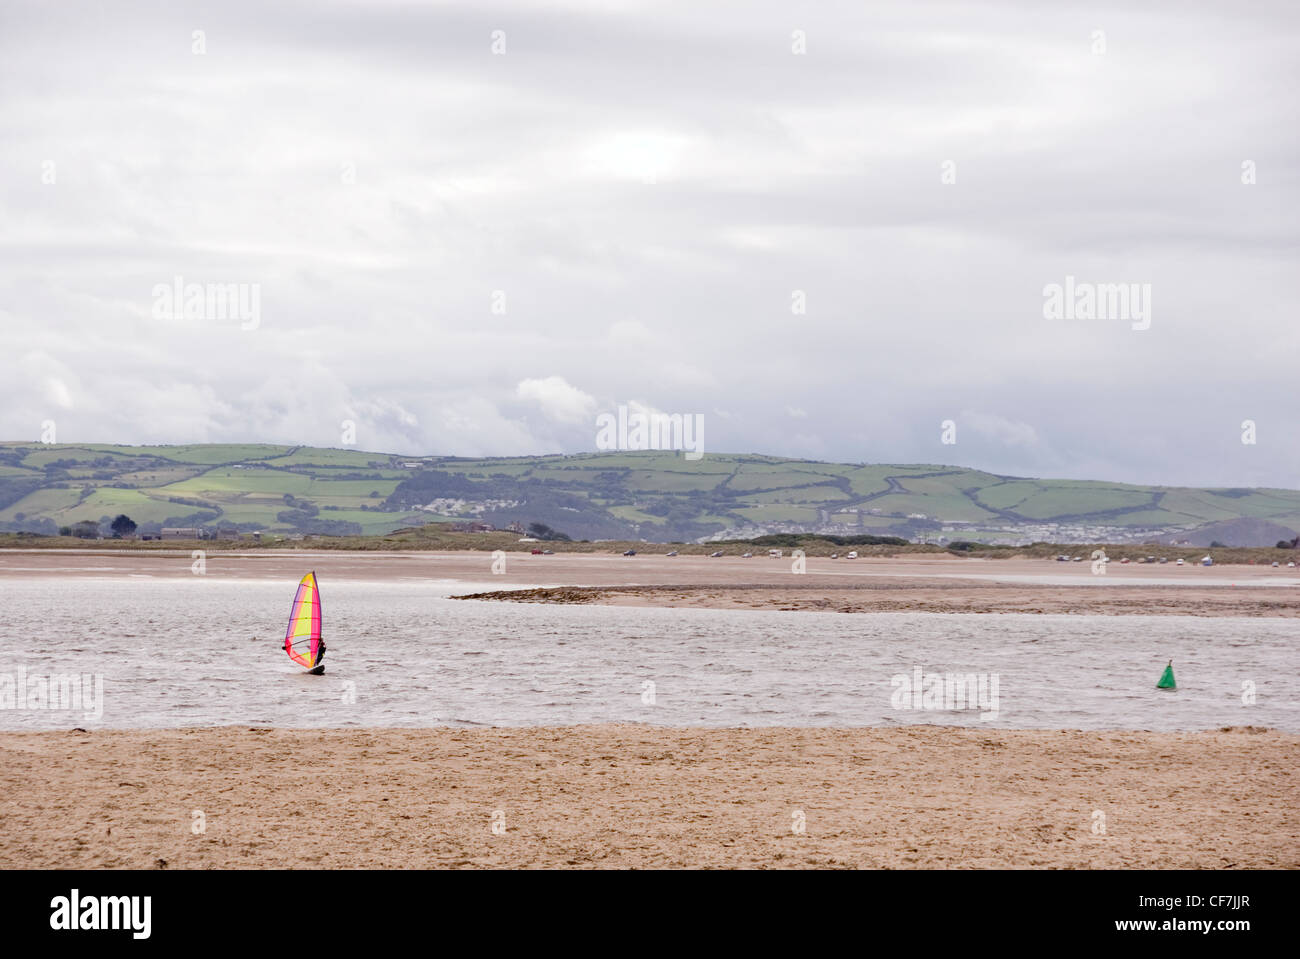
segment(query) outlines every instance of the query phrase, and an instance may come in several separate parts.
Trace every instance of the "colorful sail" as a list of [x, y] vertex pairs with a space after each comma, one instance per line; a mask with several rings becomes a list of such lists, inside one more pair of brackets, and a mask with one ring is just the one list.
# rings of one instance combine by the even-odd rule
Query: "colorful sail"
[[320, 658], [322, 620], [319, 592], [314, 571], [302, 578], [292, 605], [284, 646], [290, 658], [305, 668], [311, 669], [316, 666]]

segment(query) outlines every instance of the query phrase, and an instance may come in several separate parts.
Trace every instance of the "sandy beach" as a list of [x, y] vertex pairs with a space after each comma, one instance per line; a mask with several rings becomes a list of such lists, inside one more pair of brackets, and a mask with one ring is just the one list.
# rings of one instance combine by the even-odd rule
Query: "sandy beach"
[[1034, 732], [946, 728], [702, 730], [610, 725], [560, 728], [307, 731], [237, 728], [173, 731], [10, 733], [0, 735], [0, 868], [506, 867], [1285, 868], [1300, 868], [1300, 737], [1251, 729], [1193, 734]]

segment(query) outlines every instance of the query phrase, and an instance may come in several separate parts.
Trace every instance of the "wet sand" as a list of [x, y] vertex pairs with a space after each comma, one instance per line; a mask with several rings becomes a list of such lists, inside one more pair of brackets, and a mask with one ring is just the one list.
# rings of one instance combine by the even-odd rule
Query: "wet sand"
[[513, 867], [1300, 868], [1300, 737], [1253, 729], [1190, 734], [988, 730], [951, 728], [703, 730], [604, 725], [565, 728], [300, 731], [225, 728], [185, 731], [8, 733], [0, 735], [0, 868]]
[[[537, 602], [594, 602], [610, 604], [863, 612], [1075, 613], [1080, 614], [1136, 613], [1211, 616], [1300, 616], [1300, 572], [1294, 569], [1253, 566], [1211, 567], [1112, 563], [1101, 577], [1091, 573], [1090, 564], [1028, 559], [989, 560], [944, 556], [844, 559], [808, 557], [805, 574], [793, 575], [790, 558], [675, 556], [647, 553], [632, 557], [603, 553], [535, 556], [525, 552], [505, 553], [503, 572], [495, 572], [492, 553], [471, 551], [427, 552], [260, 551], [206, 553], [203, 576], [222, 578], [296, 581], [305, 571], [315, 569], [322, 580], [434, 582], [454, 594]], [[87, 576], [130, 579], [194, 576], [191, 551], [0, 551], [0, 577]], [[533, 590], [505, 595], [503, 590]]]
[[915, 612], [937, 613], [1119, 615], [1168, 615], [1222, 617], [1271, 617], [1300, 618], [1300, 596], [1280, 590], [1224, 587], [1118, 585], [1110, 588], [980, 582], [900, 579], [892, 582], [809, 586], [804, 588], [774, 585], [712, 586], [661, 585], [657, 586], [561, 587], [494, 591], [456, 596], [463, 599], [562, 604], [596, 604], [616, 606], [771, 610], [855, 613]]

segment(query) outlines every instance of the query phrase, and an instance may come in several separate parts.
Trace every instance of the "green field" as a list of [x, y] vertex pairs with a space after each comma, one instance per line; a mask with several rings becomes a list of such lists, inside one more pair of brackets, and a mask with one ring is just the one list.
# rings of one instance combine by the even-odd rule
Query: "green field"
[[51, 488], [37, 490], [22, 498], [4, 510], [0, 510], [0, 521], [13, 521], [17, 515], [24, 514], [37, 517], [41, 516], [52, 515], [63, 509], [73, 506], [81, 500], [81, 489], [65, 489]]
[[[1107, 531], [1188, 530], [1211, 523], [1260, 520], [1293, 530], [1300, 525], [1300, 492], [1290, 490], [1151, 487], [1100, 481], [1026, 479], [937, 464], [842, 464], [735, 454], [710, 454], [694, 462], [672, 452], [623, 452], [508, 458], [412, 457], [369, 451], [260, 444], [169, 446], [0, 443], [0, 531], [54, 532], [59, 527], [126, 514], [147, 532], [162, 526], [236, 526], [245, 532], [381, 535], [412, 526], [485, 520], [495, 525], [543, 523], [576, 539], [689, 541], [754, 523], [777, 532], [798, 532], [832, 524], [913, 538], [930, 535], [945, 523], [970, 523], [988, 531], [1061, 524]], [[437, 501], [441, 514], [416, 509]]]

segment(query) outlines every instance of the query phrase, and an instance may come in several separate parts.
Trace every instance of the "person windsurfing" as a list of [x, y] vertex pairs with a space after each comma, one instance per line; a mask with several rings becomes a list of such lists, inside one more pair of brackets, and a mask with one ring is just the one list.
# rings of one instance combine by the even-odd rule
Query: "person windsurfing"
[[321, 662], [325, 652], [325, 644], [322, 637], [322, 617], [319, 590], [314, 571], [303, 577], [299, 585], [292, 605], [283, 648], [291, 660], [306, 669], [310, 674], [318, 675], [325, 671]]

